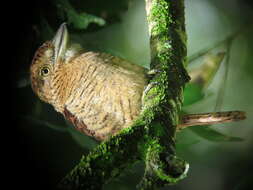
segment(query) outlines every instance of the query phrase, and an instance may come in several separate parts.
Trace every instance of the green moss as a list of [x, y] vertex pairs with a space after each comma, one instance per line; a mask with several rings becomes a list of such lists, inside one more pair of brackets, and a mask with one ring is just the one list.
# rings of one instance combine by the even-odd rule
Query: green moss
[[132, 126], [121, 131], [118, 135], [113, 137], [107, 141], [102, 143], [97, 147], [88, 155], [83, 157], [79, 165], [63, 180], [63, 184], [69, 184], [70, 189], [100, 189], [102, 185], [120, 174], [124, 168], [128, 167], [138, 160], [142, 160], [146, 163], [145, 173], [141, 183], [140, 189], [151, 189], [169, 184], [174, 184], [186, 176], [185, 168], [187, 164], [175, 156], [175, 134], [178, 117], [181, 107], [183, 95], [183, 87], [189, 78], [183, 66], [186, 54], [186, 36], [184, 32], [184, 11], [172, 11], [182, 9], [183, 5], [183, 0], [171, 1], [173, 0], [153, 0], [150, 13], [148, 17], [149, 26], [151, 26], [151, 48], [152, 58], [151, 69], [157, 69], [161, 70], [149, 81], [156, 85], [149, 90], [144, 98], [144, 102], [143, 109], [138, 119], [134, 122]]
[[[183, 67], [185, 61], [186, 49], [186, 37], [184, 29], [184, 22], [183, 15], [173, 15], [175, 6], [182, 8], [183, 1], [179, 1], [175, 2], [166, 0], [154, 0], [150, 12], [148, 19], [151, 26], [151, 46], [153, 51], [152, 54], [152, 67], [159, 65], [159, 69], [163, 70], [151, 81], [157, 83], [160, 87], [155, 87], [149, 91], [145, 99], [145, 106], [150, 109], [145, 113], [146, 117], [151, 117], [156, 119], [160, 118], [161, 123], [157, 125], [152, 124], [152, 133], [148, 134], [152, 136], [155, 135], [161, 139], [155, 143], [152, 138], [148, 140], [148, 145], [144, 146], [146, 153], [146, 166], [149, 163], [157, 168], [155, 169], [146, 168], [146, 174], [154, 173], [151, 180], [150, 175], [144, 177], [142, 181], [142, 185], [147, 186], [153, 186], [150, 184], [159, 183], [160, 180], [162, 184], [171, 183], [176, 183], [179, 179], [179, 177], [173, 177], [173, 171], [165, 172], [166, 167], [169, 163], [162, 161], [162, 157], [159, 156], [160, 153], [166, 153], [172, 155], [174, 154], [170, 146], [173, 146], [175, 131], [175, 127], [178, 122], [178, 117], [181, 107], [183, 95], [183, 84], [189, 80], [189, 77]], [[181, 168], [185, 166], [186, 162], [180, 162], [180, 164], [174, 163], [177, 167]], [[169, 142], [171, 143], [167, 144], [163, 139], [166, 135]], [[179, 20], [175, 20], [176, 17]], [[154, 146], [151, 149], [150, 146]]]
[[[169, 7], [169, 3], [164, 0], [155, 0], [151, 3], [153, 4], [149, 18], [148, 17], [149, 22], [157, 23], [156, 24], [152, 29], [152, 36], [160, 35], [160, 34], [164, 32], [167, 33], [168, 31], [168, 19], [170, 20], [168, 8]], [[166, 36], [167, 38], [167, 35]]]

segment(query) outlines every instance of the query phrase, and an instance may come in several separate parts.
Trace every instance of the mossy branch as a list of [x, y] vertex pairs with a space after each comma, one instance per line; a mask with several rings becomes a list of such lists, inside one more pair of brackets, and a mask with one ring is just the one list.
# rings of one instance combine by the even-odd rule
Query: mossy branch
[[64, 178], [60, 184], [60, 189], [91, 189], [102, 189], [103, 185], [114, 178], [120, 175], [123, 170], [133, 164], [134, 162], [142, 160], [146, 164], [144, 176], [137, 189], [152, 189], [166, 185], [176, 183], [180, 180], [185, 177], [188, 169], [188, 164], [175, 156], [175, 135], [183, 97], [183, 89], [184, 85], [189, 79], [186, 71], [183, 66], [185, 61], [186, 53], [186, 39], [184, 17], [184, 0], [175, 1], [169, 0], [146, 0], [146, 5], [150, 36], [150, 43], [152, 55], [151, 69], [155, 69], [157, 71], [150, 81], [150, 88], [146, 93], [142, 112], [139, 117], [132, 126], [124, 130], [119, 134], [102, 143], [93, 150], [86, 156], [83, 157], [78, 165]]

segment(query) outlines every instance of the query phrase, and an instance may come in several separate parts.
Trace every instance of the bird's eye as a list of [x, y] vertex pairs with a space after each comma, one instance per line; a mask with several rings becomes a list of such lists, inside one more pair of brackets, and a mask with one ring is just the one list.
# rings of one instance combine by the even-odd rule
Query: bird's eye
[[50, 72], [50, 68], [47, 66], [43, 66], [40, 70], [40, 75], [44, 77], [45, 76], [47, 76]]

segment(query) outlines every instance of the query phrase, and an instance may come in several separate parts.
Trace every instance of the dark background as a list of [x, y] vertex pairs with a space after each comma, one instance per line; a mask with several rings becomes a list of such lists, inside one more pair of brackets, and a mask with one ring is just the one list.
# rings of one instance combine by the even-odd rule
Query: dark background
[[[13, 186], [28, 189], [53, 189], [59, 180], [78, 163], [81, 156], [89, 151], [95, 145], [93, 141], [70, 130], [66, 133], [49, 128], [33, 120], [35, 118], [53, 123], [61, 128], [69, 128], [62, 116], [56, 113], [52, 107], [39, 101], [32, 91], [29, 85], [23, 88], [17, 88], [17, 82], [28, 76], [29, 66], [34, 53], [39, 45], [51, 36], [41, 32], [43, 28], [42, 20], [46, 19], [54, 32], [63, 21], [65, 17], [60, 17], [53, 1], [16, 2], [9, 6], [5, 5], [1, 8], [9, 11], [1, 17], [7, 22], [2, 23], [2, 29], [6, 34], [2, 36], [4, 51], [3, 56], [8, 58], [4, 63], [8, 71], [10, 78], [2, 80], [4, 85], [11, 86], [11, 98], [7, 92], [7, 100], [11, 99], [11, 107], [7, 106], [5, 113], [11, 113], [11, 118], [2, 124], [3, 128], [11, 129], [2, 134], [3, 145], [7, 150], [8, 162], [1, 164], [7, 168], [5, 175], [9, 189]], [[253, 94], [253, 68], [252, 5], [251, 1], [186, 0], [186, 22], [188, 37], [188, 52], [189, 56], [225, 38], [239, 28], [245, 27], [248, 29], [234, 40], [231, 52], [231, 60], [222, 109], [227, 110], [243, 110], [247, 112], [248, 119], [239, 123], [211, 127], [225, 134], [243, 138], [244, 142], [215, 142], [204, 139], [187, 130], [178, 135], [178, 154], [190, 163], [190, 170], [187, 178], [178, 184], [164, 189], [212, 189], [221, 190], [225, 189], [240, 190], [252, 189], [253, 171], [253, 142], [252, 137], [253, 131], [252, 124], [253, 106], [252, 102]], [[130, 5], [125, 1], [83, 1], [79, 0], [73, 4], [78, 11], [82, 11], [99, 16], [106, 14], [107, 25], [103, 27], [92, 24], [85, 30], [76, 29], [72, 26], [68, 27], [74, 36], [83, 38], [82, 44], [91, 44], [91, 48], [97, 48], [125, 58], [144, 66], [148, 66], [149, 52], [143, 2], [132, 1]], [[217, 93], [224, 76], [224, 67], [221, 67], [213, 82], [208, 89], [204, 100], [185, 108], [188, 112], [193, 113], [213, 111]], [[139, 164], [124, 172], [120, 178], [107, 185], [106, 189], [133, 189], [143, 174], [143, 164]], [[4, 99], [4, 103], [9, 103]]]

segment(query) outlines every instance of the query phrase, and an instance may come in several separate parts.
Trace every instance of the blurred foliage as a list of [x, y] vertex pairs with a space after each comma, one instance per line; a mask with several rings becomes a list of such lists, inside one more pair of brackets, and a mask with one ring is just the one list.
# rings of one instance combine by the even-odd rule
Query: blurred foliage
[[204, 98], [204, 94], [202, 88], [198, 84], [190, 83], [186, 85], [184, 91], [184, 106], [187, 106], [195, 103], [203, 99]]
[[189, 129], [191, 130], [198, 135], [203, 138], [207, 140], [216, 142], [233, 141], [241, 141], [244, 139], [237, 137], [232, 137], [219, 133], [219, 132], [212, 129], [206, 126], [194, 126]]
[[[15, 68], [15, 77], [22, 80], [14, 80], [15, 85], [23, 88], [16, 89], [14, 98], [18, 100], [14, 110], [19, 118], [17, 128], [21, 144], [28, 163], [34, 166], [34, 171], [38, 172], [49, 181], [50, 185], [56, 184], [79, 160], [82, 154], [86, 153], [95, 146], [96, 142], [74, 130], [72, 126], [65, 122], [63, 117], [55, 112], [52, 107], [41, 102], [32, 92], [27, 78], [29, 67], [33, 54], [38, 46], [46, 40], [51, 39], [59, 25], [63, 22], [67, 22], [74, 41], [78, 41], [87, 49], [93, 49], [104, 50], [115, 54], [147, 67], [149, 58], [147, 58], [147, 35], [141, 33], [145, 27], [143, 2], [131, 0], [114, 1], [90, 0], [72, 0], [68, 1], [60, 0], [33, 2], [34, 9], [30, 10], [27, 24], [24, 29], [19, 32], [20, 38], [16, 54], [17, 64]], [[223, 93], [223, 110], [241, 109], [246, 111], [249, 119], [241, 123], [229, 124], [221, 128], [215, 127], [208, 128], [201, 126], [185, 130], [177, 135], [177, 150], [182, 157], [191, 162], [191, 169], [188, 178], [178, 185], [163, 189], [214, 189], [221, 190], [225, 189], [246, 190], [252, 182], [252, 161], [253, 157], [252, 150], [252, 126], [253, 106], [252, 101], [253, 91], [252, 87], [253, 77], [252, 52], [253, 48], [252, 25], [253, 7], [251, 1], [225, 0], [221, 1], [215, 0], [186, 0], [186, 23], [188, 35], [188, 52], [190, 57], [206, 50], [216, 53], [227, 50], [223, 43], [216, 47], [217, 44], [246, 25], [246, 30], [238, 34], [231, 45], [229, 70], [226, 88]], [[226, 67], [223, 61], [215, 76], [209, 77], [212, 81], [207, 88], [195, 83], [187, 84], [184, 94], [185, 98], [183, 111], [190, 113], [209, 112], [214, 110], [220, 88], [224, 88], [223, 83]], [[110, 183], [105, 189], [134, 189], [135, 185], [143, 172], [142, 164], [137, 164], [131, 171], [127, 171], [116, 181]], [[201, 68], [202, 59], [198, 59], [188, 66], [197, 64], [196, 68]], [[36, 182], [43, 187], [45, 181], [38, 178]], [[227, 141], [241, 141], [227, 143]]]
[[57, 8], [58, 15], [60, 16], [61, 20], [67, 20], [65, 21], [69, 24], [72, 24], [75, 29], [85, 29], [87, 28], [89, 24], [94, 23], [100, 26], [106, 25], [105, 24], [105, 20], [103, 19], [84, 12], [78, 13], [71, 5], [68, 1], [64, 0], [58, 0], [54, 2]]

